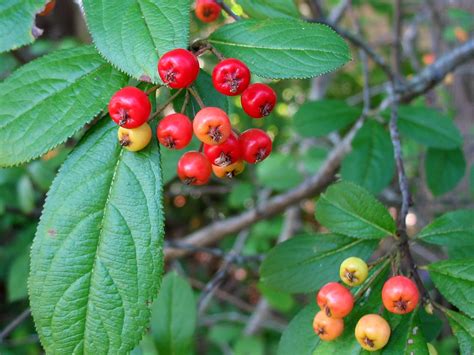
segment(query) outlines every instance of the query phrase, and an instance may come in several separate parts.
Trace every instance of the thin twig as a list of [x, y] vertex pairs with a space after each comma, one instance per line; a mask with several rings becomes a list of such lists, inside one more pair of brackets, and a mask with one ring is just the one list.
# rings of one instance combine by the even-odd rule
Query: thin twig
[[188, 90], [193, 96], [196, 101], [200, 107], [201, 109], [206, 107], [202, 99], [198, 93], [195, 89], [194, 87], [189, 87]]
[[241, 20], [240, 16], [239, 16], [233, 12], [229, 6], [222, 0], [217, 0], [216, 2], [221, 6], [223, 11], [225, 12], [235, 20], [237, 21]]
[[156, 85], [152, 87], [145, 92], [147, 95], [152, 94], [150, 93], [154, 92], [162, 87], [163, 86], [159, 84], [157, 85]]
[[25, 310], [9, 323], [0, 333], [0, 343], [2, 343], [4, 338], [5, 338], [24, 321], [30, 316], [31, 312], [32, 311], [28, 308]]
[[180, 112], [182, 114], [184, 114], [188, 105], [190, 99], [190, 95], [188, 90], [186, 90], [185, 98]]
[[148, 121], [150, 121], [154, 119], [160, 115], [168, 106], [171, 102], [172, 103], [174, 99], [180, 95], [183, 89], [180, 89], [174, 94], [158, 109], [149, 117]]

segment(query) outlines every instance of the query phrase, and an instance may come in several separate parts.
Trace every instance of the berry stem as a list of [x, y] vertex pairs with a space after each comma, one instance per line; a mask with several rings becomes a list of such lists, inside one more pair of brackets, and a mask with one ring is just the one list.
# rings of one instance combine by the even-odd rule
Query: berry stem
[[189, 103], [190, 97], [189, 91], [187, 89], [186, 91], [185, 97], [180, 113], [183, 114], [184, 114], [185, 111]]
[[221, 53], [214, 47], [211, 44], [209, 49], [219, 60], [220, 61], [221, 61], [225, 59], [225, 56]]
[[216, 0], [216, 4], [217, 3], [221, 6], [223, 11], [225, 12], [235, 20], [237, 21], [241, 20], [240, 16], [239, 16], [233, 12], [229, 6], [222, 0]]
[[391, 261], [391, 257], [386, 259], [385, 260], [383, 264], [376, 272], [372, 274], [369, 278], [354, 295], [354, 298], [356, 301], [364, 295], [367, 290], [373, 283], [378, 277], [386, 268]]
[[202, 153], [203, 152], [204, 144], [205, 143], [201, 143], [199, 148], [199, 152]]
[[188, 88], [189, 91], [193, 96], [197, 102], [201, 109], [206, 107], [202, 99], [198, 93], [193, 86]]
[[163, 86], [159, 84], [157, 85], [156, 85], [152, 87], [146, 91], [144, 92], [148, 95], [154, 92], [162, 87]]
[[150, 121], [157, 117], [157, 116], [165, 110], [168, 105], [185, 89], [180, 89], [174, 94], [156, 111], [149, 117], [148, 121]]

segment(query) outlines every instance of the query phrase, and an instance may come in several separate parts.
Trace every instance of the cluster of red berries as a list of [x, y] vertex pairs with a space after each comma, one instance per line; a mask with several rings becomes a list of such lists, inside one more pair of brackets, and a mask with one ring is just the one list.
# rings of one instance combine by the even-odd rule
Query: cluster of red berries
[[[315, 316], [313, 322], [313, 328], [315, 332], [322, 340], [330, 341], [339, 337], [344, 331], [344, 318], [351, 312], [354, 306], [354, 299], [352, 293], [344, 286], [336, 282], [330, 282], [321, 288], [317, 295], [317, 303], [321, 310]], [[419, 292], [415, 283], [409, 278], [402, 276], [395, 276], [386, 281], [382, 290], [382, 301], [387, 311], [397, 314], [405, 314], [415, 310], [419, 300]], [[361, 317], [355, 328], [355, 337], [363, 349], [370, 351], [375, 351], [384, 347], [388, 342], [391, 332], [388, 322], [378, 314], [368, 314]], [[349, 286], [359, 286], [368, 278], [368, 266], [361, 258], [351, 257], [343, 261], [340, 267], [340, 276], [342, 281]]]
[[[240, 134], [233, 131], [228, 115], [218, 107], [203, 107], [195, 116], [193, 122], [185, 115], [181, 113], [170, 114], [162, 119], [157, 126], [157, 138], [162, 145], [169, 149], [182, 149], [188, 146], [194, 134], [202, 143], [200, 151], [190, 151], [185, 153], [178, 162], [177, 172], [180, 179], [187, 184], [200, 185], [208, 183], [212, 170], [218, 178], [231, 178], [239, 174], [244, 170], [245, 162], [253, 164], [263, 161], [272, 151], [272, 139], [261, 129], [249, 129]], [[276, 103], [276, 94], [267, 84], [250, 84], [251, 74], [247, 66], [237, 59], [230, 58], [220, 61], [215, 67], [212, 74], [212, 80], [216, 90], [227, 96], [241, 95], [242, 108], [252, 118], [261, 118], [270, 114]], [[153, 136], [148, 122], [151, 111], [151, 106], [146, 93], [134, 87], [125, 87], [114, 94], [109, 103], [109, 112], [111, 117], [120, 127], [118, 133], [120, 144], [128, 150], [137, 151], [147, 146]], [[175, 49], [163, 55], [158, 62], [158, 73], [165, 84], [174, 89], [188, 88], [196, 79], [200, 69], [198, 60], [193, 53], [184, 49]]]

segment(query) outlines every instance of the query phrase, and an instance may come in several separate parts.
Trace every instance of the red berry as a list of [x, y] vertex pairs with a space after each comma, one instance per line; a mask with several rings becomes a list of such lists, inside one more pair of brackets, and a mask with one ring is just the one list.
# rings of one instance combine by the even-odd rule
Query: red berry
[[38, 13], [38, 16], [46, 16], [50, 14], [55, 7], [56, 3], [56, 0], [52, 0], [47, 3], [46, 4], [41, 12]]
[[190, 85], [195, 81], [199, 73], [199, 63], [196, 57], [191, 52], [184, 49], [175, 49], [164, 54], [160, 59], [158, 63], [158, 71], [160, 76], [164, 83], [170, 87], [175, 89], [188, 87]]
[[337, 318], [342, 318], [348, 315], [351, 311], [353, 309], [354, 301], [352, 294], [345, 287], [340, 284], [336, 282], [330, 282], [321, 288], [317, 295], [317, 303], [320, 308], [325, 312], [328, 317]]
[[211, 164], [221, 167], [225, 167], [237, 161], [241, 158], [241, 150], [238, 137], [233, 131], [231, 133], [227, 140], [221, 144], [217, 145], [204, 145], [204, 153], [207, 157]]
[[315, 316], [313, 320], [313, 327], [314, 331], [322, 340], [329, 341], [333, 340], [339, 337], [343, 333], [344, 329], [344, 320], [337, 318], [330, 318], [326, 316], [325, 312], [319, 311]]
[[192, 139], [193, 130], [191, 121], [188, 117], [183, 114], [175, 113], [176, 114], [171, 114], [163, 118], [159, 123], [157, 129], [157, 136], [160, 143], [169, 149], [177, 149], [177, 150], [185, 148], [189, 144]]
[[179, 177], [185, 184], [190, 185], [202, 185], [206, 184], [209, 180], [211, 175], [211, 165], [206, 157], [202, 153], [195, 151], [189, 151], [184, 154], [180, 159], [178, 163], [177, 169], [177, 173]]
[[239, 139], [241, 150], [242, 158], [249, 163], [253, 164], [261, 162], [269, 156], [272, 150], [272, 142], [270, 137], [263, 130], [254, 128], [245, 131], [240, 135]]
[[242, 62], [234, 58], [230, 58], [222, 61], [216, 65], [213, 71], [212, 76], [213, 83], [216, 90], [225, 95], [232, 96], [240, 95], [249, 86], [251, 74], [247, 66]]
[[221, 6], [214, 0], [197, 0], [195, 9], [196, 17], [203, 22], [209, 23], [215, 21], [219, 17], [221, 10]]
[[141, 125], [147, 121], [151, 111], [151, 105], [147, 96], [146, 93], [134, 87], [125, 87], [114, 94], [111, 99], [108, 107], [110, 116], [114, 122], [123, 127], [128, 128], [135, 128]]
[[395, 276], [386, 281], [382, 290], [382, 300], [385, 307], [390, 312], [398, 314], [405, 314], [414, 310], [418, 304], [419, 298], [419, 292], [415, 283], [409, 278], [402, 276]]
[[242, 94], [241, 99], [242, 106], [245, 112], [250, 116], [254, 118], [261, 118], [269, 115], [272, 111], [276, 103], [277, 98], [276, 94], [272, 88], [267, 85], [259, 83], [257, 83], [249, 86]]
[[195, 117], [193, 121], [193, 127], [194, 133], [199, 140], [208, 145], [217, 145], [225, 142], [231, 133], [231, 123], [226, 113], [222, 110], [216, 107], [207, 107], [200, 110]]

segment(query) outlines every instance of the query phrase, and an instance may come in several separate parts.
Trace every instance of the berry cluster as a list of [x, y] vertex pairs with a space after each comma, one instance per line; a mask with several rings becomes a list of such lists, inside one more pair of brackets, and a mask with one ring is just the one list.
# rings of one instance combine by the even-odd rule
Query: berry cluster
[[[174, 113], [166, 116], [158, 123], [156, 135], [160, 143], [167, 148], [179, 150], [188, 146], [194, 134], [202, 143], [199, 151], [188, 151], [179, 159], [177, 171], [179, 178], [186, 184], [198, 185], [207, 184], [213, 171], [218, 178], [231, 178], [242, 173], [245, 167], [245, 162], [253, 164], [263, 161], [272, 152], [272, 141], [264, 131], [259, 129], [249, 129], [240, 134], [233, 130], [228, 115], [218, 107], [205, 107], [201, 101], [202, 107], [192, 120], [182, 113]], [[215, 67], [212, 74], [213, 84], [217, 91], [227, 96], [241, 95], [241, 101], [244, 111], [253, 118], [261, 118], [270, 114], [276, 103], [276, 93], [266, 84], [250, 84], [251, 74], [247, 66], [237, 59], [229, 58], [220, 61]], [[151, 112], [151, 105], [146, 93], [135, 87], [125, 87], [114, 94], [109, 103], [109, 115], [120, 127], [118, 133], [120, 145], [131, 151], [138, 151], [147, 146], [153, 136], [148, 122]], [[193, 53], [184, 49], [175, 49], [163, 55], [158, 62], [158, 72], [163, 82], [172, 89], [186, 89], [196, 80], [200, 69], [198, 60]], [[196, 94], [193, 89], [188, 89], [191, 93]]]
[[[315, 332], [322, 340], [330, 341], [339, 337], [344, 331], [344, 319], [353, 309], [355, 300], [351, 292], [344, 286], [336, 282], [329, 282], [319, 290], [316, 300], [321, 310], [315, 316], [313, 322], [313, 328]], [[405, 314], [415, 310], [419, 300], [419, 293], [415, 283], [407, 277], [401, 276], [395, 276], [386, 281], [382, 290], [382, 301], [387, 311], [397, 314]], [[378, 314], [368, 314], [361, 317], [355, 328], [355, 337], [363, 349], [370, 351], [375, 351], [384, 347], [388, 342], [391, 332], [388, 322]], [[361, 258], [351, 257], [343, 261], [340, 267], [340, 278], [347, 286], [359, 286], [368, 278], [368, 266]]]

